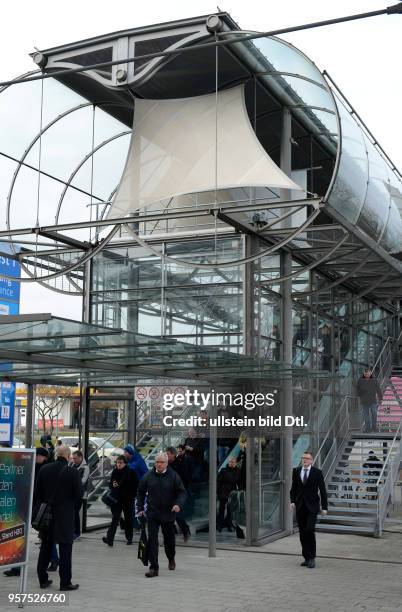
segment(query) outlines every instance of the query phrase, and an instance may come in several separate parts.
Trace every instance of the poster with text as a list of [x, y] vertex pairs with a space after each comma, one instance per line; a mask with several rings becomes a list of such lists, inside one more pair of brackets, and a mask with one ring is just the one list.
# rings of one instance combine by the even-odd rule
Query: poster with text
[[[16, 315], [19, 313], [20, 295], [20, 283], [21, 267], [19, 263], [12, 255], [9, 245], [0, 242], [0, 315]], [[15, 402], [15, 391], [16, 387], [14, 382], [2, 381], [0, 384], [0, 442], [4, 442], [12, 446], [13, 442], [14, 412]], [[3, 362], [0, 366], [0, 376], [2, 371], [5, 372], [10, 369], [11, 364]]]
[[0, 449], [0, 566], [21, 564], [27, 561], [27, 541], [29, 534], [33, 486], [33, 477], [35, 465], [35, 451], [30, 449], [19, 450], [7, 449]]

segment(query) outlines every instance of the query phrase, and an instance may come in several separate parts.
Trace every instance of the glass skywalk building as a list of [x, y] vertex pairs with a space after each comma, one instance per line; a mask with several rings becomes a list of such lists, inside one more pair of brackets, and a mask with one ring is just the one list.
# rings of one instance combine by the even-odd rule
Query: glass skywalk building
[[[399, 301], [401, 296], [402, 208], [402, 176], [329, 75], [323, 72], [299, 50], [279, 38], [263, 38], [241, 30], [227, 12], [113, 33], [32, 53], [38, 69], [0, 90], [0, 190], [2, 222], [0, 240], [9, 244], [26, 277], [62, 294], [83, 296], [83, 318], [81, 323], [44, 315], [1, 317], [0, 355], [4, 377], [34, 386], [38, 383], [82, 385], [78, 436], [88, 455], [90, 436], [98, 435], [118, 443], [135, 441], [151, 464], [156, 451], [189, 437], [188, 428], [163, 427], [163, 393], [193, 390], [233, 393], [276, 393], [274, 415], [304, 416], [304, 425], [291, 428], [245, 429], [232, 434], [233, 443], [223, 444], [220, 432], [204, 437], [204, 478], [198, 484], [190, 514], [195, 538], [215, 538], [214, 524], [208, 536], [209, 516], [216, 511], [214, 490], [217, 465], [215, 444], [244, 457], [244, 494], [238, 494], [240, 521], [249, 545], [290, 532], [292, 525], [288, 505], [291, 470], [304, 450], [313, 449], [324, 472], [329, 475], [345, 435], [359, 425], [355, 384], [365, 366], [371, 366], [382, 381], [389, 372], [391, 347], [399, 332]], [[107, 476], [107, 466], [94, 472], [86, 518], [87, 528], [107, 521], [99, 496]], [[185, 419], [198, 413], [198, 406], [190, 402], [173, 412]], [[235, 537], [217, 533], [218, 543]]]

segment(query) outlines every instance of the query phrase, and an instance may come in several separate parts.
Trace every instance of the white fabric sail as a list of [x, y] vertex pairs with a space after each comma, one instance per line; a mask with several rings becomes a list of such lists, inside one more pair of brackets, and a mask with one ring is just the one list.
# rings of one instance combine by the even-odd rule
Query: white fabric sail
[[135, 106], [133, 132], [125, 169], [113, 203], [108, 214], [109, 218], [123, 217], [152, 203], [179, 195], [242, 187], [267, 187], [302, 191], [274, 162], [261, 145], [250, 124], [244, 100], [244, 89], [242, 85], [219, 93], [183, 99], [151, 100], [136, 99]]

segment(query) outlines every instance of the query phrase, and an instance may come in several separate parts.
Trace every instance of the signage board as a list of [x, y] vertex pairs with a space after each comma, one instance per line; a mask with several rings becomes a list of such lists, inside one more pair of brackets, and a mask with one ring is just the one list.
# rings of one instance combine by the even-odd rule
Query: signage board
[[28, 560], [28, 542], [30, 526], [35, 464], [35, 449], [14, 449], [0, 448], [0, 567], [26, 564]]
[[[9, 245], [0, 242], [0, 315], [15, 315], [19, 314], [20, 291], [20, 284], [19, 280], [21, 272], [20, 264], [8, 254], [10, 250]], [[13, 441], [14, 413], [15, 405], [15, 383], [7, 382], [0, 382], [0, 442], [7, 443], [12, 447]], [[0, 364], [0, 370], [9, 370], [9, 364], [5, 363]], [[3, 275], [17, 279], [15, 281], [4, 277]]]

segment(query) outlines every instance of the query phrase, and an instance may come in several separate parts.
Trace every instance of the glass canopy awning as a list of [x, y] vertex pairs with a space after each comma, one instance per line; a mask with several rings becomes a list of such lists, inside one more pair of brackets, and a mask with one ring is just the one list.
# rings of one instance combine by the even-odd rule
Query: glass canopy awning
[[28, 383], [65, 384], [75, 385], [79, 383], [98, 384], [136, 384], [144, 379], [173, 379], [223, 382], [259, 380], [278, 381], [285, 378], [310, 376], [327, 377], [330, 373], [267, 360], [263, 358], [241, 355], [214, 347], [198, 346], [178, 341], [172, 338], [149, 336], [56, 317], [49, 314], [0, 316], [0, 369], [2, 378], [12, 381]]

